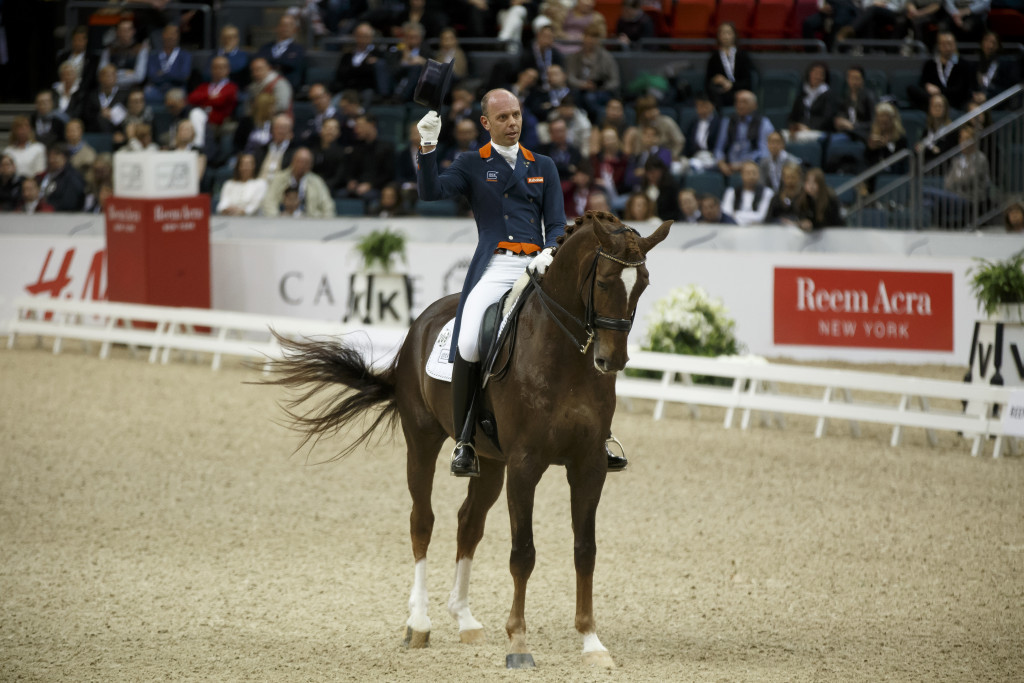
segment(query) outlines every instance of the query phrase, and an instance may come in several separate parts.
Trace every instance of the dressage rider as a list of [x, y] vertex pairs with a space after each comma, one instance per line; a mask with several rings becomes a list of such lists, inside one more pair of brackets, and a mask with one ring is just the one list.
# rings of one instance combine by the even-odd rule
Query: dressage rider
[[[454, 365], [452, 379], [454, 425], [457, 439], [450, 466], [453, 476], [479, 476], [479, 464], [473, 444], [476, 415], [476, 394], [481, 384], [479, 333], [486, 308], [500, 298], [528, 268], [541, 277], [552, 260], [557, 237], [565, 233], [564, 201], [559, 177], [553, 160], [519, 146], [523, 118], [518, 98], [506, 89], [495, 89], [483, 95], [481, 123], [492, 139], [477, 151], [459, 155], [448, 169], [439, 174], [436, 147], [442, 123], [437, 111], [429, 111], [417, 125], [422, 140], [418, 157], [418, 188], [421, 199], [436, 200], [463, 195], [469, 200], [480, 237], [460, 297], [452, 342]], [[609, 452], [609, 470], [623, 469], [627, 461]]]

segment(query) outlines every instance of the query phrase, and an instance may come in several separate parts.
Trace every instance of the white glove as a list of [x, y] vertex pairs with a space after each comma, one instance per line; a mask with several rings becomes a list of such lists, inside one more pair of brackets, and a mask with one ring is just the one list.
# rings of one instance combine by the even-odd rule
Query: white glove
[[551, 263], [553, 259], [553, 248], [549, 247], [544, 249], [536, 256], [531, 260], [526, 269], [535, 273], [539, 276], [543, 276], [547, 268]]
[[437, 111], [430, 110], [417, 124], [417, 128], [421, 138], [420, 145], [422, 147], [433, 146], [437, 145], [442, 123]]

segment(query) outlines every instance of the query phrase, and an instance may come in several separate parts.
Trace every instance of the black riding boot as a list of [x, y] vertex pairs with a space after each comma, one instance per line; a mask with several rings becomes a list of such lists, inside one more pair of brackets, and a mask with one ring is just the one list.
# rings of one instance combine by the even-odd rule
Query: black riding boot
[[452, 377], [452, 388], [454, 427], [457, 440], [451, 459], [450, 471], [453, 476], [462, 477], [477, 477], [480, 472], [478, 460], [473, 443], [477, 408], [477, 398], [480, 382], [480, 363], [470, 363], [456, 353]]
[[[607, 459], [609, 472], [618, 472], [624, 470], [628, 464], [628, 460], [624, 456], [624, 449], [621, 444], [611, 433], [606, 441], [605, 448]], [[619, 446], [619, 449], [623, 451], [623, 456], [615, 454], [609, 447], [609, 442], [613, 442]]]

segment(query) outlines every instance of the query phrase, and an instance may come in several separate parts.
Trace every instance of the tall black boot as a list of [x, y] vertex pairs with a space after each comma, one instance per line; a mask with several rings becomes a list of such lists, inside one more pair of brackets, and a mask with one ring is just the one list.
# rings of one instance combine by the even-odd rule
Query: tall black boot
[[459, 477], [477, 477], [480, 472], [478, 459], [473, 442], [475, 429], [478, 395], [480, 383], [480, 362], [471, 363], [456, 354], [453, 370], [452, 381], [453, 414], [456, 445], [451, 458], [451, 475]]
[[[624, 448], [621, 443], [610, 432], [609, 437], [606, 441], [605, 449], [608, 463], [607, 467], [609, 472], [618, 472], [624, 470], [628, 464], [628, 460], [624, 457]], [[608, 445], [611, 443], [615, 443], [623, 453], [622, 456], [615, 454]]]

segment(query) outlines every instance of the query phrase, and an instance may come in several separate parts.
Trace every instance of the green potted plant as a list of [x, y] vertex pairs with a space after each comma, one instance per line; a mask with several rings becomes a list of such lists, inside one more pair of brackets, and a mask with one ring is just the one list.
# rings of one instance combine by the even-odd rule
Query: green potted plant
[[971, 288], [980, 308], [990, 318], [1021, 321], [1021, 314], [1024, 307], [1024, 249], [1005, 260], [976, 259], [978, 263], [967, 271]]
[[394, 258], [399, 257], [404, 264], [406, 260], [405, 246], [407, 238], [401, 233], [386, 228], [382, 230], [375, 230], [358, 242], [356, 247], [363, 257], [365, 271], [391, 273]]

